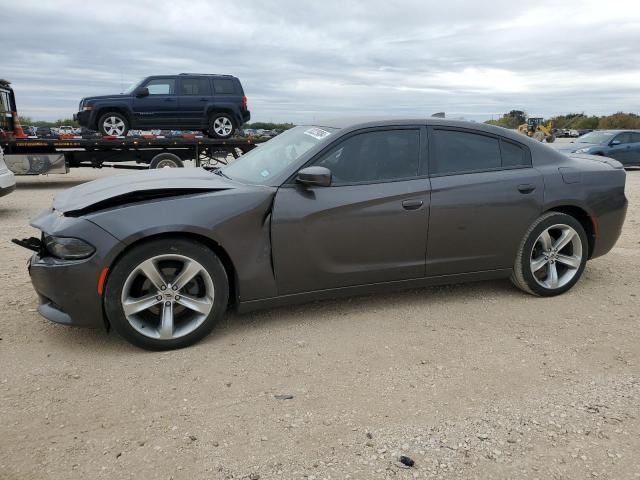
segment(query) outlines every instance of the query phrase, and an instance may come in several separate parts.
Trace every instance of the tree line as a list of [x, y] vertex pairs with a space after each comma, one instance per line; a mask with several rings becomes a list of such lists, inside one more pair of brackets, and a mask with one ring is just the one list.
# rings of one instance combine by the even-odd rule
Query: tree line
[[[610, 115], [600, 116], [589, 116], [582, 113], [572, 113], [564, 115], [555, 116], [546, 120], [552, 122], [553, 128], [564, 129], [640, 129], [640, 116], [633, 113], [618, 112]], [[526, 112], [518, 110], [513, 110], [506, 113], [496, 120], [488, 120], [485, 123], [513, 129], [526, 122], [527, 118]]]

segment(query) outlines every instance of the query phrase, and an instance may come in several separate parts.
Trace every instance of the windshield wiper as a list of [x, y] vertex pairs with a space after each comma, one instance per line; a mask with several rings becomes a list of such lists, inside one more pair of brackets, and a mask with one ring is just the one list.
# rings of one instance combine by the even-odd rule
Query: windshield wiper
[[225, 178], [230, 179], [230, 177], [223, 172], [222, 171], [222, 167], [212, 167], [214, 168], [208, 167], [203, 167], [205, 168], [209, 171], [217, 175], [221, 176]]

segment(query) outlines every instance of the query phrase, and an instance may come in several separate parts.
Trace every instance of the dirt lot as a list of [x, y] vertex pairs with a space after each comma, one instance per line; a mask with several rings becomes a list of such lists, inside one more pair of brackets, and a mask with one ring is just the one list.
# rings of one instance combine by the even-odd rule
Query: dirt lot
[[[629, 171], [627, 189], [630, 205], [623, 236], [612, 253], [589, 263], [582, 281], [568, 294], [548, 300], [524, 295], [505, 281], [435, 288], [279, 309], [240, 316], [231, 314], [208, 339], [194, 347], [167, 353], [150, 353], [133, 348], [115, 335], [96, 330], [72, 329], [50, 323], [36, 314], [36, 299], [25, 268], [28, 252], [8, 243], [12, 237], [34, 234], [26, 220], [49, 205], [53, 196], [65, 188], [113, 172], [83, 170], [62, 177], [20, 178], [17, 192], [0, 200], [0, 479], [241, 479], [516, 478], [531, 479], [588, 478], [611, 479], [640, 478], [640, 281], [640, 171]], [[415, 467], [405, 468], [395, 460], [401, 453], [415, 459]], [[277, 399], [275, 395], [292, 395], [292, 399]]]

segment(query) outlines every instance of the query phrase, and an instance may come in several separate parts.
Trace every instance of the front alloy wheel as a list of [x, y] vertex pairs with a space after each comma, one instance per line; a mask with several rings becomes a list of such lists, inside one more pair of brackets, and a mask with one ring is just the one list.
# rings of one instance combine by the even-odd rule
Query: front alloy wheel
[[101, 133], [108, 136], [124, 136], [128, 133], [129, 127], [127, 118], [122, 114], [114, 112], [110, 112], [101, 116], [98, 122], [98, 126]]
[[218, 319], [224, 314], [228, 300], [228, 284], [225, 270], [215, 253], [200, 243], [184, 239], [162, 239], [143, 244], [127, 253], [115, 266], [109, 276], [105, 293], [105, 308], [108, 319], [118, 333], [131, 342], [146, 349], [159, 350], [179, 348], [195, 343], [209, 333]]

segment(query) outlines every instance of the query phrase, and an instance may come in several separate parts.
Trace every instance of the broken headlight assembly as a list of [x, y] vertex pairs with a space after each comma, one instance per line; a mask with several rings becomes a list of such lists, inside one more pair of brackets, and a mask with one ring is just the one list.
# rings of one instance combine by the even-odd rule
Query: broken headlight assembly
[[61, 259], [74, 260], [87, 258], [95, 252], [95, 248], [88, 243], [80, 239], [71, 237], [59, 237], [48, 235], [44, 235], [44, 246], [47, 252], [53, 256]]

